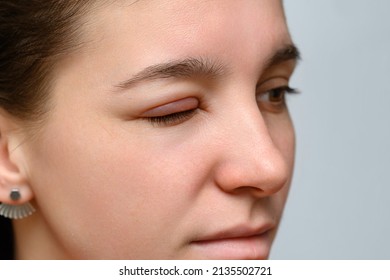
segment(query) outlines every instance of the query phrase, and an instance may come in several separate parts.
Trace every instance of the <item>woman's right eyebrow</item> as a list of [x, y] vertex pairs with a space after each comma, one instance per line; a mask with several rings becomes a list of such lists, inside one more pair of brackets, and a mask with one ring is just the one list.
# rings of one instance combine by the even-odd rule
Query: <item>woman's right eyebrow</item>
[[120, 90], [128, 89], [142, 82], [151, 81], [159, 79], [176, 78], [182, 78], [197, 77], [199, 76], [214, 79], [222, 75], [226, 72], [226, 67], [220, 63], [206, 58], [187, 58], [180, 60], [176, 60], [149, 66], [134, 75], [129, 79], [114, 86]]
[[[113, 86], [120, 91], [125, 90], [137, 85], [142, 82], [152, 81], [160, 79], [177, 78], [206, 77], [209, 79], [214, 79], [226, 74], [229, 70], [227, 66], [217, 61], [206, 58], [199, 57], [199, 58], [190, 57], [184, 59], [155, 64], [147, 67], [135, 74], [130, 78]], [[293, 60], [296, 61], [300, 59], [300, 52], [294, 44], [288, 44], [275, 51], [266, 62], [264, 66], [264, 69], [289, 60]]]

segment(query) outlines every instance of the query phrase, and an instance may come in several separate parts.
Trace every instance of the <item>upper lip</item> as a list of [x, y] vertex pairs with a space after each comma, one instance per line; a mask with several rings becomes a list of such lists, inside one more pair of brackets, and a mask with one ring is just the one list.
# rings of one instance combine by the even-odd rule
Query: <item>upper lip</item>
[[200, 242], [215, 241], [227, 239], [242, 238], [246, 238], [260, 235], [274, 228], [274, 224], [270, 223], [265, 223], [257, 226], [245, 224], [238, 225], [225, 229], [213, 232], [205, 235], [195, 240], [195, 242]]

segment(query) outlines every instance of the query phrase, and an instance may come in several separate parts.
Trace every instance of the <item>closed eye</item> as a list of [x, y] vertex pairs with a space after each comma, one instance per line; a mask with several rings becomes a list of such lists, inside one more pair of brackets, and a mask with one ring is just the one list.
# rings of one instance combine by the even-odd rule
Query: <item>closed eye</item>
[[185, 110], [187, 111], [176, 112], [171, 114], [159, 116], [150, 117], [146, 117], [147, 120], [154, 125], [159, 126], [172, 126], [183, 122], [191, 118], [196, 112], [197, 108], [193, 108], [195, 109]]

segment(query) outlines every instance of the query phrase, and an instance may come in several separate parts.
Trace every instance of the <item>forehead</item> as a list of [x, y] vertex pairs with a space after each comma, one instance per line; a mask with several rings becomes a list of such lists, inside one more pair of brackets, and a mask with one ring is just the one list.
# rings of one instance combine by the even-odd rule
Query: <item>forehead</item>
[[77, 49], [74, 53], [63, 60], [57, 70], [57, 86], [81, 84], [84, 88], [98, 88], [109, 92], [111, 86], [149, 66], [163, 62], [176, 61], [188, 58], [203, 58], [219, 62], [235, 72], [237, 78], [252, 79], [257, 79], [265, 62], [277, 50], [291, 43], [290, 37], [286, 26], [281, 0], [157, 0], [119, 1], [115, 0], [90, 10], [81, 31], [82, 48]]
[[144, 50], [150, 57], [154, 55], [165, 56], [171, 60], [183, 56], [192, 56], [203, 55], [207, 52], [233, 57], [237, 52], [250, 54], [259, 52], [259, 48], [266, 52], [290, 41], [284, 18], [281, 0], [247, 0], [241, 1], [231, 0], [139, 0], [137, 1], [114, 1], [91, 13], [86, 32], [87, 42], [91, 42], [93, 47], [96, 48], [96, 42], [104, 43], [108, 49], [114, 46], [128, 53], [138, 54], [140, 49]]

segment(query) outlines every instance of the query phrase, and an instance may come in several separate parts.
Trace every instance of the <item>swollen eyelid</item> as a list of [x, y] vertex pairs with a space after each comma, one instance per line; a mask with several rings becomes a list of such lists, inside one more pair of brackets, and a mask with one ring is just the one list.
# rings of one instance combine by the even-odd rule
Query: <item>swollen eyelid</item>
[[199, 100], [193, 97], [189, 97], [191, 98], [187, 98], [176, 101], [163, 105], [153, 108], [145, 112], [142, 116], [143, 117], [156, 117], [173, 114], [176, 113], [191, 110], [197, 108], [199, 105]]

